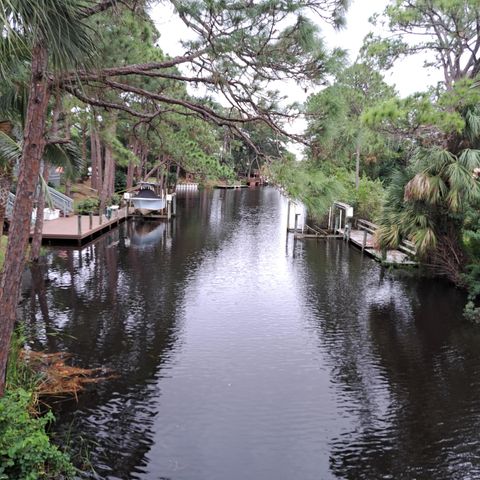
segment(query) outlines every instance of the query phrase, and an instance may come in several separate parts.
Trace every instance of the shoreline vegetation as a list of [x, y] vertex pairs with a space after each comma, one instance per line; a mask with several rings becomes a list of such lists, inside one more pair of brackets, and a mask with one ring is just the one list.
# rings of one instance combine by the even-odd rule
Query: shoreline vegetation
[[29, 480], [44, 479], [73, 479], [78, 471], [75, 463], [85, 464], [85, 459], [79, 458], [74, 462], [68, 446], [60, 448], [51, 436], [49, 426], [56, 420], [49, 404], [49, 399], [70, 398], [74, 401], [87, 385], [114, 378], [113, 374], [102, 369], [86, 369], [70, 366], [66, 363], [70, 356], [61, 352], [48, 354], [25, 349], [25, 339], [20, 330], [15, 334], [11, 346], [7, 371], [7, 378], [5, 394], [0, 400], [0, 478]]
[[68, 453], [54, 444], [49, 434], [48, 427], [55, 419], [51, 410], [47, 409], [46, 413], [41, 413], [37, 388], [42, 377], [28, 363], [22, 355], [24, 339], [20, 334], [15, 334], [11, 346], [7, 371], [7, 380], [5, 394], [0, 400], [0, 478], [26, 480], [49, 479], [55, 480], [60, 478], [69, 479], [74, 478], [76, 470]]

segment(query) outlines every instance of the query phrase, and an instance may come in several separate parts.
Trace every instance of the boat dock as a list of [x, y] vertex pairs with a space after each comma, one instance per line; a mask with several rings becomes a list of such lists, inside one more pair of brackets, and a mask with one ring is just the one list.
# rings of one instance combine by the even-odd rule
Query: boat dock
[[374, 238], [375, 231], [379, 228], [376, 224], [359, 218], [355, 223], [355, 228], [351, 228], [348, 224], [345, 228], [338, 228], [337, 232], [342, 235], [342, 238], [357, 247], [361, 249], [362, 252], [387, 265], [392, 265], [413, 266], [418, 264], [414, 259], [416, 254], [415, 247], [413, 243], [405, 240], [401, 242], [397, 249], [385, 250], [380, 250], [375, 247]]
[[[385, 265], [392, 266], [418, 266], [416, 259], [416, 249], [414, 244], [406, 239], [401, 242], [397, 249], [381, 250], [376, 247], [374, 238], [378, 225], [366, 220], [353, 218], [353, 208], [348, 204], [337, 202], [331, 207], [328, 216], [328, 225], [324, 228], [309, 225], [305, 222], [300, 228], [299, 217], [305, 217], [305, 213], [299, 213], [295, 203], [289, 200], [287, 222], [287, 232], [293, 233], [295, 239], [309, 239], [326, 240], [331, 238], [340, 239], [347, 242], [360, 249], [362, 253], [371, 257]], [[294, 219], [294, 224], [292, 228], [290, 219]], [[294, 207], [292, 216], [292, 205]]]
[[113, 211], [110, 220], [106, 216], [92, 215], [78, 215], [66, 217], [61, 217], [57, 219], [44, 222], [42, 234], [42, 242], [47, 244], [58, 243], [68, 243], [73, 242], [81, 245], [101, 234], [126, 220], [130, 216], [126, 207]]

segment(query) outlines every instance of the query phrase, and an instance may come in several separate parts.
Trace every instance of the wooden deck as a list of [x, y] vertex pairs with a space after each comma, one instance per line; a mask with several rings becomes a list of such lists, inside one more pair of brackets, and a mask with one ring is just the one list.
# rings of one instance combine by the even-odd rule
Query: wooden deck
[[293, 232], [296, 239], [318, 239], [340, 238], [347, 241], [356, 247], [360, 248], [362, 252], [366, 254], [385, 265], [400, 266], [414, 266], [418, 264], [414, 259], [415, 254], [412, 242], [404, 242], [395, 250], [388, 250], [384, 253], [376, 249], [374, 243], [374, 232], [378, 227], [373, 223], [363, 220], [358, 220], [356, 229], [335, 228], [332, 230], [327, 230], [316, 227], [305, 225], [303, 229], [287, 229], [288, 232]]
[[126, 208], [122, 208], [113, 213], [112, 217], [108, 220], [104, 215], [101, 222], [99, 215], [89, 216], [89, 215], [62, 217], [58, 219], [44, 222], [43, 230], [42, 234], [44, 243], [62, 242], [74, 242], [81, 244], [110, 229], [127, 219], [129, 215]]
[[[405, 266], [410, 265], [412, 266], [418, 263], [412, 260], [409, 255], [399, 250], [387, 250], [385, 257], [382, 257], [382, 252], [374, 248], [374, 242], [373, 235], [367, 232], [365, 246], [363, 251], [370, 256], [383, 263], [389, 265], [403, 265]], [[352, 244], [361, 249], [363, 248], [365, 232], [364, 230], [356, 230], [352, 229], [348, 234], [348, 239]], [[343, 237], [345, 234], [345, 229], [338, 229], [338, 231]]]
[[381, 251], [376, 249], [373, 240], [373, 234], [365, 230], [359, 230], [353, 229], [345, 233], [345, 229], [339, 228], [337, 231], [347, 238], [352, 244], [361, 249], [368, 255], [382, 263], [388, 265], [417, 265], [417, 262], [412, 260], [410, 255], [400, 250], [387, 250], [383, 256]]

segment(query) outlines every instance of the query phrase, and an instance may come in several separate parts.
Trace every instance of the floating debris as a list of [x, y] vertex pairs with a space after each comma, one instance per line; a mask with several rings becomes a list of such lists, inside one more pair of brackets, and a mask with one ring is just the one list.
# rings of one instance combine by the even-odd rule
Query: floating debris
[[36, 387], [36, 393], [40, 396], [72, 396], [77, 398], [78, 393], [82, 392], [87, 385], [97, 383], [118, 377], [118, 375], [113, 374], [111, 370], [102, 368], [87, 369], [68, 365], [64, 362], [72, 357], [72, 355], [64, 352], [50, 353], [46, 353], [29, 350], [22, 350], [19, 357], [26, 362], [32, 370], [40, 376], [40, 380]]

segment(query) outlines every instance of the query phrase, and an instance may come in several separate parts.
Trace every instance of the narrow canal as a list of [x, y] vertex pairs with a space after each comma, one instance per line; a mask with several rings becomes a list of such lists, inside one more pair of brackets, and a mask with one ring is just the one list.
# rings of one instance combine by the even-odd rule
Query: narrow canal
[[442, 283], [390, 273], [338, 239], [322, 243], [311, 241], [286, 246], [286, 201], [272, 188], [252, 190], [203, 192], [179, 199], [179, 215], [168, 230], [164, 223], [129, 223], [80, 251], [57, 249], [49, 252], [47, 282], [39, 271], [27, 279], [21, 308], [35, 342], [31, 347], [72, 352], [78, 366], [111, 368], [118, 376], [94, 386], [76, 401], [58, 403], [56, 407], [59, 420], [55, 428], [59, 438], [78, 451], [88, 445], [87, 458], [93, 469], [86, 477], [108, 479], [226, 480], [423, 479], [461, 479], [480, 478], [480, 330], [465, 324], [461, 317], [464, 295]]

